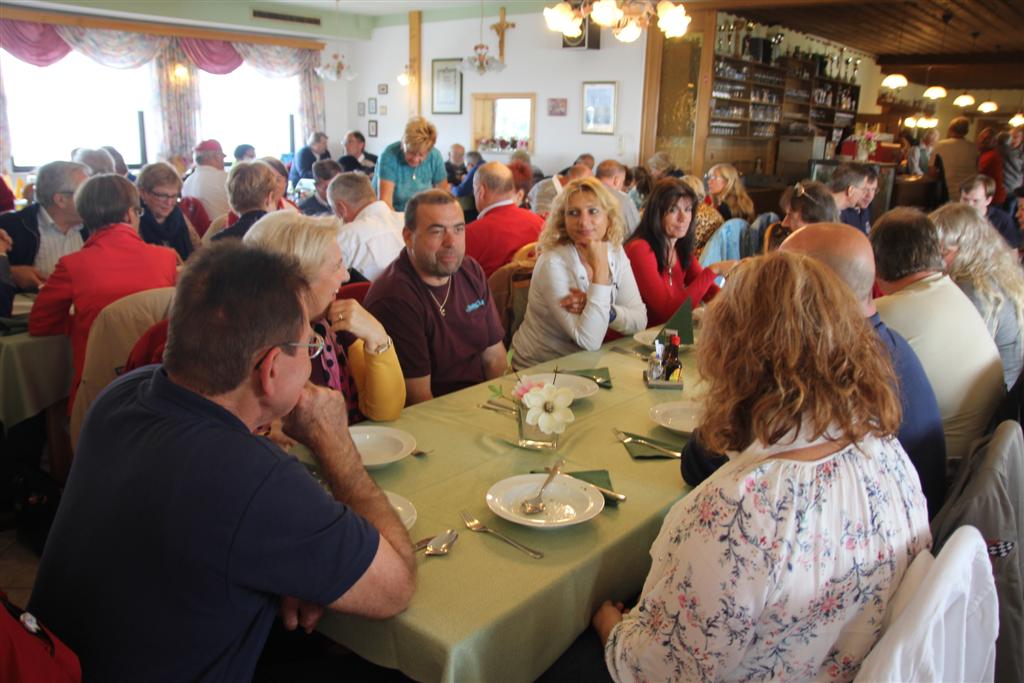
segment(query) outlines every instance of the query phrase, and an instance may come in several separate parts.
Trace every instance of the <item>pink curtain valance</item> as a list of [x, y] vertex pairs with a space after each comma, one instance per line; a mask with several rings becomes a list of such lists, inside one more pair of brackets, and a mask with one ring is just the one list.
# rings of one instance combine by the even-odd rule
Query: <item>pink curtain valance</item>
[[180, 47], [189, 60], [199, 68], [210, 73], [221, 75], [229, 73], [238, 68], [243, 62], [243, 58], [231, 43], [226, 41], [191, 38], [180, 38], [176, 40]]
[[17, 58], [36, 66], [44, 67], [51, 65], [64, 58], [73, 49], [58, 33], [53, 25], [33, 22], [26, 22], [0, 19], [0, 46]]

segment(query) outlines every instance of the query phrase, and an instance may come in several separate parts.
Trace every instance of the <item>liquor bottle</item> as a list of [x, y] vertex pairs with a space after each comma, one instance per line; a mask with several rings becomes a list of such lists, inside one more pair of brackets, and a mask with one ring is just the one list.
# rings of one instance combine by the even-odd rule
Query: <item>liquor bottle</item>
[[681, 340], [678, 335], [673, 335], [665, 352], [663, 367], [663, 378], [668, 381], [680, 381], [681, 377], [681, 364], [678, 357], [679, 351], [679, 345]]

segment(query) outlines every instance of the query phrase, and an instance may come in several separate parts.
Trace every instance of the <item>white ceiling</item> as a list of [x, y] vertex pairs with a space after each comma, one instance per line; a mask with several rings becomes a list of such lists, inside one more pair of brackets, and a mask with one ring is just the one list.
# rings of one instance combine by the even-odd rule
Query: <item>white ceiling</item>
[[459, 8], [478, 8], [480, 4], [479, 0], [277, 0], [292, 5], [312, 7], [322, 11], [334, 10], [340, 6], [340, 10], [348, 13], [374, 15], [403, 14], [415, 10], [425, 10]]

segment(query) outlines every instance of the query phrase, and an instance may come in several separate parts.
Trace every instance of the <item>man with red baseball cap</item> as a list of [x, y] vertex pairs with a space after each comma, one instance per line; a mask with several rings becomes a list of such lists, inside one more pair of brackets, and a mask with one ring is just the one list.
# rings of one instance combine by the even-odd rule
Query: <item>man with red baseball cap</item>
[[224, 168], [225, 155], [220, 143], [214, 139], [202, 140], [193, 148], [195, 168], [192, 174], [184, 181], [181, 193], [183, 197], [195, 197], [202, 203], [211, 220], [227, 214], [230, 209], [226, 186], [227, 174]]

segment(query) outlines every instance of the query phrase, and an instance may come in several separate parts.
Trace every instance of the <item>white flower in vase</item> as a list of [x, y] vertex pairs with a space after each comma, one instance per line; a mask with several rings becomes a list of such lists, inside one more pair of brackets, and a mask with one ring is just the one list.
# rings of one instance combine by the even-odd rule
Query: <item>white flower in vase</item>
[[575, 396], [570, 389], [557, 387], [552, 384], [540, 386], [534, 386], [522, 395], [522, 402], [529, 409], [526, 418], [526, 423], [532, 426], [536, 425], [544, 434], [559, 434], [563, 433], [567, 424], [574, 421], [574, 414], [569, 408]]

